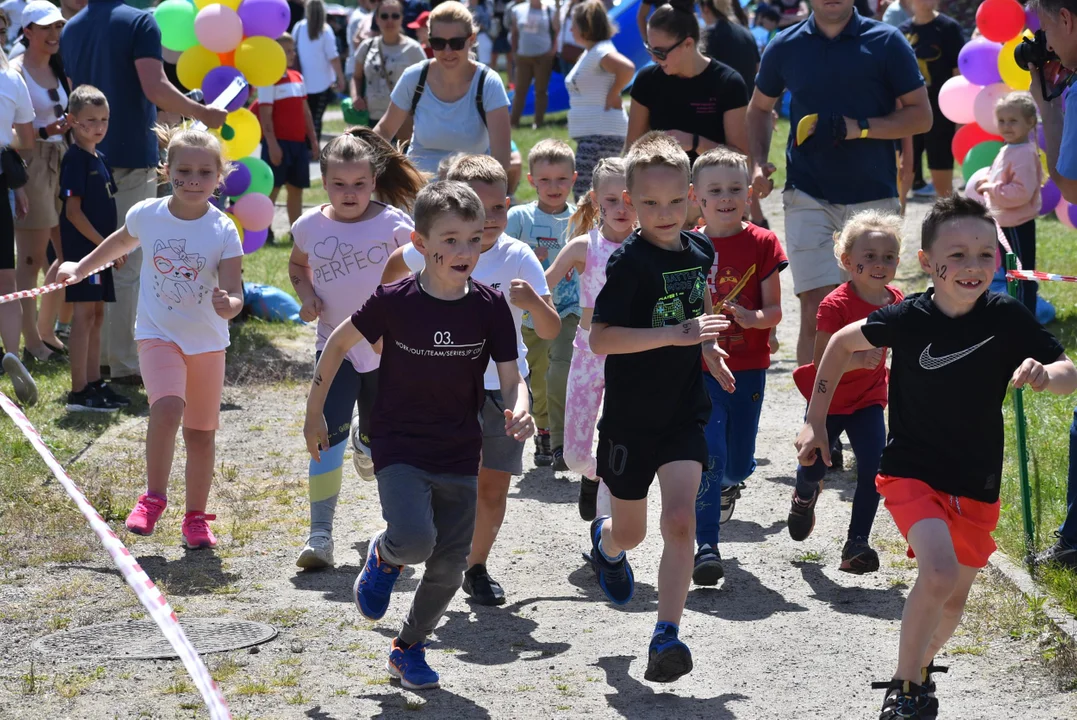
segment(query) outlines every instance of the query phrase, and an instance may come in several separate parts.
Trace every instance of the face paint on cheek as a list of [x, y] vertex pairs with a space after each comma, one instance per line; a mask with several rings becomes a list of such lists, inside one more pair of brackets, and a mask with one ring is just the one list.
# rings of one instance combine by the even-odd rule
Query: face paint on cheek
[[172, 185], [175, 187], [181, 187], [181, 188], [185, 186], [185, 181], [181, 179], [176, 179], [172, 181]]
[[857, 264], [857, 266], [856, 270], [858, 275], [863, 274], [864, 268], [865, 267], [861, 264]]
[[437, 264], [442, 265], [444, 262], [444, 256], [439, 253], [433, 253], [432, 258]]
[[941, 265], [936, 264], [936, 274], [938, 278], [942, 280], [946, 280], [946, 275], [948, 268], [948, 266], [944, 264], [940, 266]]
[[702, 208], [706, 208], [707, 206], [707, 202], [706, 198], [701, 198], [700, 200], [700, 204]]

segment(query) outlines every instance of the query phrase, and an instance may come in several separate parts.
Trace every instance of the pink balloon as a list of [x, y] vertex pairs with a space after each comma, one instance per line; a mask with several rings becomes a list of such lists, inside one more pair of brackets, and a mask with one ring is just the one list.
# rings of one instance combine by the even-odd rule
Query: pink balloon
[[274, 205], [267, 195], [252, 193], [243, 196], [237, 200], [232, 210], [246, 230], [253, 230], [258, 231], [267, 229], [271, 224], [274, 213]]
[[195, 18], [195, 35], [203, 47], [215, 53], [226, 53], [235, 49], [243, 39], [243, 23], [236, 11], [217, 3], [204, 7]]
[[995, 112], [998, 101], [1013, 91], [1010, 87], [1001, 82], [983, 88], [976, 96], [973, 105], [973, 112], [974, 118], [981, 128], [992, 134], [999, 135]]
[[986, 205], [986, 201], [981, 193], [975, 190], [977, 183], [982, 179], [986, 179], [990, 171], [991, 167], [984, 167], [975, 172], [967, 179], [964, 192], [967, 198], [974, 200], [982, 205]]
[[981, 91], [981, 86], [971, 84], [964, 76], [954, 76], [946, 81], [939, 92], [939, 105], [943, 115], [954, 123], [961, 125], [969, 124], [975, 121], [974, 108], [975, 99]]

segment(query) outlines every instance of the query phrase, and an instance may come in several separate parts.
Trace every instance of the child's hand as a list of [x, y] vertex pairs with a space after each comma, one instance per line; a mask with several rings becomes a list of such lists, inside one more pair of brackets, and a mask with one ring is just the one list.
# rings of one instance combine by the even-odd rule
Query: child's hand
[[68, 261], [62, 263], [59, 267], [57, 272], [56, 281], [60, 283], [71, 282], [75, 282], [81, 280], [77, 272], [78, 266], [77, 262]]
[[728, 319], [719, 315], [704, 315], [669, 328], [673, 330], [671, 344], [678, 346], [690, 346], [717, 339], [720, 333], [728, 329], [732, 325]]
[[1042, 391], [1047, 388], [1050, 381], [1050, 375], [1046, 368], [1039, 362], [1031, 358], [1027, 358], [1014, 373], [1012, 380], [1013, 388], [1019, 389], [1027, 385], [1037, 392]]
[[303, 321], [308, 322], [316, 320], [322, 313], [324, 306], [323, 301], [316, 294], [302, 303], [300, 311], [300, 317]]
[[212, 302], [214, 309], [219, 316], [226, 319], [230, 319], [238, 313], [234, 308], [231, 297], [228, 292], [218, 288], [214, 288], [212, 292]]
[[799, 465], [807, 467], [813, 465], [816, 459], [816, 450], [820, 451], [824, 463], [827, 467], [831, 466], [830, 450], [827, 430], [825, 424], [817, 425], [810, 423], [805, 423], [795, 442], [795, 446], [797, 450]]
[[728, 354], [719, 347], [717, 343], [712, 341], [703, 345], [703, 357], [712, 375], [726, 392], [731, 393], [735, 391], [735, 378], [724, 361]]
[[526, 311], [531, 311], [541, 299], [530, 284], [526, 281], [521, 279], [513, 279], [510, 284], [508, 296], [509, 302], [513, 305]]
[[549, 256], [549, 252], [548, 248], [544, 247], [537, 247], [533, 249], [537, 258], [541, 263], [545, 263]]
[[267, 147], [270, 163], [273, 166], [279, 166], [282, 164], [283, 156], [282, 150], [278, 142], [267, 143]]
[[882, 348], [876, 348], [871, 350], [855, 352], [849, 369], [874, 369], [882, 362], [884, 349]]
[[306, 418], [304, 426], [304, 435], [309, 453], [315, 462], [320, 462], [320, 450], [329, 448], [328, 431], [326, 422], [322, 413], [312, 413], [308, 412]]
[[509, 409], [504, 409], [506, 434], [521, 442], [532, 436], [535, 430], [535, 425], [531, 415], [527, 411], [517, 414]]
[[127, 254], [122, 255], [114, 261], [113, 266], [115, 269], [119, 269], [123, 267], [126, 263], [128, 258]]
[[974, 187], [974, 191], [979, 194], [983, 194], [987, 190], [991, 184], [987, 177], [983, 177], [977, 181]]
[[763, 320], [763, 313], [759, 310], [748, 310], [735, 303], [729, 304], [728, 303], [723, 306], [723, 311], [732, 314], [734, 321], [744, 329], [751, 329], [757, 327]]

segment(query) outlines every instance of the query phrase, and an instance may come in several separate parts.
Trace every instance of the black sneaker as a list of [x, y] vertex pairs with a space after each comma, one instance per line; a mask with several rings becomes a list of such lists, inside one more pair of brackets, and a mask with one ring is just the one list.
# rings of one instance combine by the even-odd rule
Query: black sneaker
[[935, 694], [936, 690], [936, 686], [935, 681], [930, 677], [934, 673], [948, 673], [948, 666], [936, 666], [933, 659], [927, 667], [921, 669], [922, 675], [922, 682], [921, 686], [922, 690], [919, 707], [922, 718], [926, 720], [935, 720], [938, 715], [938, 709], [939, 705]]
[[77, 392], [72, 391], [68, 393], [65, 409], [70, 412], [114, 413], [120, 408], [104, 397], [97, 393], [93, 387], [88, 385], [83, 391]]
[[597, 512], [596, 506], [599, 487], [599, 481], [590, 479], [581, 475], [578, 503], [579, 514], [582, 520], [591, 521], [595, 519]]
[[131, 400], [125, 396], [115, 391], [105, 380], [100, 380], [95, 383], [90, 384], [96, 393], [118, 407], [125, 408], [131, 405]]
[[24, 348], [22, 355], [22, 361], [25, 366], [32, 367], [36, 365], [53, 364], [64, 364], [68, 363], [68, 358], [60, 352], [55, 352], [50, 349], [48, 354], [42, 358], [38, 358], [31, 353], [28, 349]]
[[540, 429], [534, 437], [535, 447], [534, 461], [536, 466], [542, 467], [551, 465], [553, 461], [553, 457], [551, 447], [551, 441], [549, 431]]
[[601, 527], [608, 516], [595, 517], [590, 526], [590, 533], [592, 548], [590, 554], [584, 554], [584, 559], [590, 562], [595, 572], [600, 587], [609, 600], [616, 605], [624, 605], [630, 601], [634, 592], [634, 576], [625, 554], [618, 561], [612, 562], [605, 558], [599, 548], [599, 543], [601, 536]]
[[668, 683], [673, 682], [690, 672], [693, 668], [693, 662], [690, 650], [673, 632], [666, 632], [661, 634], [653, 636], [649, 646], [648, 663], [644, 679], [650, 682]]
[[736, 505], [736, 501], [741, 498], [741, 492], [744, 487], [743, 483], [735, 485], [722, 488], [721, 495], [720, 524], [725, 524], [731, 518]]
[[1036, 565], [1055, 564], [1077, 570], [1077, 546], [1070, 545], [1062, 538], [1060, 532], [1055, 532], [1056, 541], [1053, 545], [1036, 555], [1034, 561]]
[[880, 713], [879, 720], [922, 720], [926, 717], [921, 712], [923, 690], [921, 686], [907, 681], [895, 680], [884, 682], [872, 682], [872, 689], [886, 689], [887, 693]]
[[695, 556], [692, 580], [696, 585], [705, 586], [713, 586], [725, 576], [719, 549], [708, 544], [702, 544]]
[[857, 537], [846, 542], [842, 550], [842, 560], [839, 570], [846, 572], [859, 575], [878, 571], [880, 564], [878, 554], [870, 546], [865, 538]]
[[814, 528], [815, 520], [814, 509], [821, 490], [821, 482], [820, 486], [809, 500], [804, 500], [799, 497], [795, 489], [793, 495], [787, 520], [789, 535], [794, 541], [803, 541], [809, 537]]
[[839, 436], [833, 442], [830, 449], [831, 457], [831, 465], [828, 469], [828, 472], [840, 472], [844, 471], [843, 446]]
[[558, 446], [552, 450], [552, 468], [556, 471], [565, 472], [570, 469], [564, 459], [563, 446]]
[[476, 603], [486, 606], [497, 606], [505, 603], [505, 596], [503, 588], [491, 577], [484, 564], [475, 564], [465, 572], [462, 587], [463, 592], [469, 596]]

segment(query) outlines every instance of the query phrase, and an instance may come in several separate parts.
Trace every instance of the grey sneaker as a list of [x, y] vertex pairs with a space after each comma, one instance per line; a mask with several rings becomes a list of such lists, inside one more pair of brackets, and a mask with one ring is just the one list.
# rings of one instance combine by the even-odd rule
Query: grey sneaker
[[357, 415], [351, 421], [351, 440], [353, 452], [352, 458], [354, 467], [359, 476], [364, 480], [370, 481], [375, 479], [374, 465], [371, 457], [368, 453], [369, 443], [369, 438], [362, 435], [359, 429], [359, 419]]
[[721, 493], [720, 524], [726, 524], [731, 518], [736, 505], [736, 501], [741, 497], [741, 491], [744, 487], [743, 483], [722, 488]]
[[334, 566], [334, 543], [332, 537], [322, 534], [312, 534], [297, 559], [296, 564], [299, 568], [310, 570], [328, 568]]
[[1055, 533], [1056, 541], [1055, 543], [1035, 556], [1035, 565], [1056, 564], [1077, 570], [1077, 547], [1071, 545], [1065, 541], [1057, 531]]
[[9, 375], [17, 398], [25, 406], [31, 406], [37, 403], [38, 397], [38, 389], [36, 384], [29, 372], [17, 356], [9, 352], [5, 354], [0, 362], [5, 372]]

